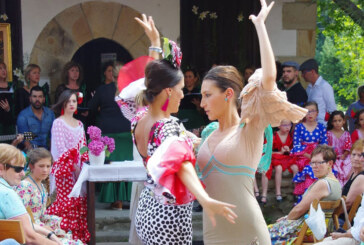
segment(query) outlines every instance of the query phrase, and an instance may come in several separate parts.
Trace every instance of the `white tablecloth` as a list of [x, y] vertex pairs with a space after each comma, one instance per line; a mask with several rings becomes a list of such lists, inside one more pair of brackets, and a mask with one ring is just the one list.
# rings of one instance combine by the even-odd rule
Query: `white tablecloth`
[[81, 172], [78, 179], [68, 197], [73, 197], [84, 196], [85, 192], [85, 187], [84, 182], [87, 181], [97, 182], [120, 181], [146, 181], [146, 170], [142, 161], [123, 161], [121, 162], [111, 162], [111, 164], [104, 165], [100, 166], [91, 166], [87, 164], [84, 164]]

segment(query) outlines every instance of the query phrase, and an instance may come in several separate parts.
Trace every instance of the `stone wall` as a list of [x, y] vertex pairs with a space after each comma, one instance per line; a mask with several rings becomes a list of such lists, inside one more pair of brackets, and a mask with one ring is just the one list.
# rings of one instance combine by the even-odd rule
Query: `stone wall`
[[282, 26], [283, 30], [297, 30], [296, 47], [296, 56], [278, 56], [277, 58], [282, 62], [290, 60], [294, 60], [300, 64], [307, 59], [315, 57], [316, 39], [316, 27], [317, 5], [313, 1], [309, 0], [297, 0], [294, 2], [287, 2], [283, 3], [282, 10]]

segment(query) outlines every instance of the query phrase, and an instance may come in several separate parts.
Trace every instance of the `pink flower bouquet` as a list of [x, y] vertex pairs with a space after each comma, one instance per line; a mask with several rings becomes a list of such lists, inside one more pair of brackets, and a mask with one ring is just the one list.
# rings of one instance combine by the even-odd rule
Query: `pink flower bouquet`
[[88, 151], [93, 154], [93, 155], [98, 156], [102, 153], [101, 152], [105, 151], [105, 157], [109, 157], [111, 153], [115, 150], [115, 143], [114, 139], [106, 136], [103, 137], [101, 134], [101, 130], [98, 127], [94, 126], [89, 126], [87, 130], [87, 134], [88, 134], [90, 138], [88, 141], [88, 146], [86, 146], [82, 147], [80, 151], [82, 155], [85, 151]]

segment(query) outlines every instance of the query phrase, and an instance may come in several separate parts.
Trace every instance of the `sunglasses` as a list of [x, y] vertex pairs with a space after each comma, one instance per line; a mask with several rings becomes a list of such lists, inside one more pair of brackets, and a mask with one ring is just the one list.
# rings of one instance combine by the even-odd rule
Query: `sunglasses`
[[24, 167], [22, 166], [14, 166], [9, 164], [5, 164], [5, 166], [12, 168], [13, 168], [16, 173], [19, 173], [23, 171], [24, 169]]

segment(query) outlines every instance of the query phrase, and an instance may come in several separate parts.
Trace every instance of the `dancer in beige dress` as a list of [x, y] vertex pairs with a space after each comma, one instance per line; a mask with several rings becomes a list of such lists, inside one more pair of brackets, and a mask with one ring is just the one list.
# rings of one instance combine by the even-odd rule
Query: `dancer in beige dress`
[[265, 0], [261, 0], [262, 8], [258, 16], [249, 16], [256, 28], [259, 38], [262, 68], [256, 71], [251, 77], [248, 84], [241, 93], [242, 104], [240, 118], [237, 111], [238, 106], [238, 98], [243, 83], [239, 72], [233, 66], [218, 66], [210, 70], [204, 78], [201, 90], [202, 96], [201, 106], [206, 112], [210, 120], [218, 120], [219, 126], [205, 141], [201, 147], [197, 158], [203, 181], [206, 186], [207, 193], [213, 198], [237, 205], [236, 212], [238, 216], [236, 224], [232, 224], [217, 216], [215, 228], [204, 212], [203, 228], [205, 245], [215, 244], [234, 245], [250, 245], [254, 240], [263, 245], [271, 244], [267, 226], [253, 192], [253, 181], [262, 154], [264, 129], [269, 125], [278, 126], [281, 120], [286, 119], [297, 122], [306, 115], [306, 110], [288, 102], [285, 93], [278, 90], [275, 82], [276, 70], [274, 57], [264, 22], [274, 3], [267, 6]]

